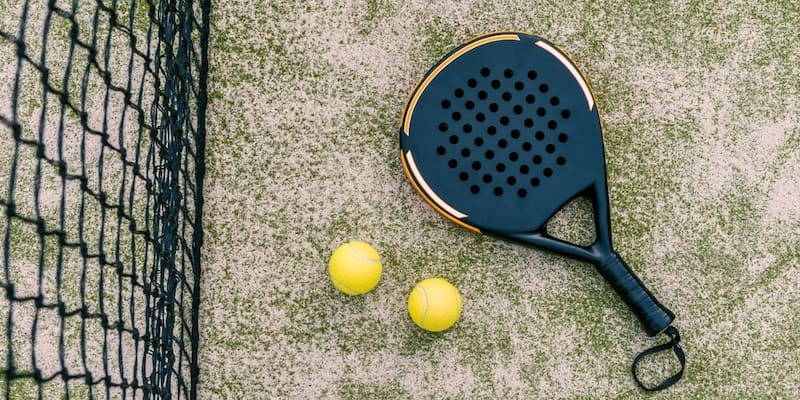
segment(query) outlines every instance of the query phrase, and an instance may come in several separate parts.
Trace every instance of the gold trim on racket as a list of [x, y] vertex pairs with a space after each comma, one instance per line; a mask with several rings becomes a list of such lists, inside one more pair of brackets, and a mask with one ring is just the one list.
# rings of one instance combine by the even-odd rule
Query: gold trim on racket
[[[421, 184], [427, 187], [427, 183], [425, 183], [424, 179], [411, 171], [406, 155], [401, 148], [400, 157], [404, 172], [414, 188], [421, 196], [432, 208], [452, 222], [460, 226], [476, 233], [481, 233], [480, 229], [477, 228], [464, 222], [454, 215], [445, 210], [446, 207], [453, 211], [458, 215], [462, 215], [460, 218], [466, 217], [466, 215], [456, 210], [439, 199], [432, 191], [429, 193], [422, 189]], [[431, 196], [436, 196], [437, 199], [443, 203], [444, 208], [439, 205]]]
[[409, 136], [411, 118], [419, 98], [425, 90], [430, 82], [445, 68], [451, 63], [459, 57], [475, 48], [488, 43], [505, 40], [513, 40], [520, 41], [518, 34], [501, 34], [486, 37], [475, 41], [464, 46], [452, 54], [436, 66], [433, 71], [420, 82], [415, 88], [413, 96], [409, 100], [404, 111], [403, 132]]

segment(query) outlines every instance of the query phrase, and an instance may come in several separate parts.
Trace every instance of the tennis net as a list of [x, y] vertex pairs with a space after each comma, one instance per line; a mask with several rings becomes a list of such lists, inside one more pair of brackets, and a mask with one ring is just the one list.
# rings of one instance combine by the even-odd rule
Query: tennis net
[[106, 399], [111, 398], [196, 398], [198, 374], [198, 320], [202, 227], [206, 94], [210, 0], [10, 0], [0, 3], [0, 258], [0, 317], [5, 328], [0, 332], [0, 390], [4, 398]]

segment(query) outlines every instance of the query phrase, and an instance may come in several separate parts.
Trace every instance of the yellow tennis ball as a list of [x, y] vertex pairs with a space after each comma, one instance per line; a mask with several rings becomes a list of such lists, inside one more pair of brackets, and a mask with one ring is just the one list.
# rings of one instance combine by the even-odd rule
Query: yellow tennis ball
[[462, 309], [462, 300], [459, 291], [446, 280], [439, 278], [430, 278], [419, 282], [409, 294], [408, 303], [409, 315], [416, 325], [431, 332], [439, 332], [448, 329], [459, 319]]
[[370, 245], [361, 241], [351, 241], [338, 247], [333, 253], [330, 259], [328, 271], [333, 284], [337, 289], [346, 294], [352, 296], [366, 293], [372, 290], [378, 283], [382, 273], [382, 266], [379, 253]]

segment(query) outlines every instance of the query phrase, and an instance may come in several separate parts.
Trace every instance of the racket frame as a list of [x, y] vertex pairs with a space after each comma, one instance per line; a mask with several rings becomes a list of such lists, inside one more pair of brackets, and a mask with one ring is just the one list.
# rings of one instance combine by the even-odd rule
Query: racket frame
[[[506, 232], [483, 229], [463, 221], [465, 215], [451, 206], [429, 186], [417, 167], [411, 150], [400, 149], [400, 158], [404, 172], [414, 188], [431, 207], [452, 222], [475, 233], [481, 233], [501, 239], [532, 247], [546, 250], [578, 260], [591, 263], [612, 287], [642, 323], [648, 335], [654, 336], [666, 330], [675, 318], [674, 314], [658, 302], [654, 295], [648, 290], [631, 269], [613, 249], [607, 179], [604, 171], [602, 179], [598, 179], [559, 206], [548, 220], [573, 199], [584, 196], [589, 198], [594, 209], [595, 241], [586, 247], [551, 236], [547, 231], [547, 222], [528, 232]], [[410, 135], [411, 118], [420, 98], [430, 83], [452, 62], [475, 48], [500, 40], [518, 40], [525, 33], [505, 32], [496, 32], [477, 37], [455, 49], [445, 56], [418, 81], [406, 102], [401, 123], [400, 135]], [[584, 92], [590, 109], [597, 106], [591, 86], [569, 56], [562, 49], [540, 38], [540, 46], [561, 62], [577, 80]], [[603, 154], [603, 167], [605, 170], [605, 150], [600, 141]], [[601, 136], [604, 129], [600, 126]]]

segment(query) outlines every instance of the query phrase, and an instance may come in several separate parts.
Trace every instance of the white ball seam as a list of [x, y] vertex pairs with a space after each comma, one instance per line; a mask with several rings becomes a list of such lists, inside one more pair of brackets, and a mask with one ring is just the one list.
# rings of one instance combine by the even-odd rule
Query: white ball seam
[[365, 256], [359, 253], [351, 246], [351, 242], [347, 242], [347, 247], [351, 252], [353, 254], [357, 257], [363, 260], [373, 263], [378, 262], [379, 264], [380, 260], [380, 257], [376, 260]]
[[422, 315], [420, 321], [420, 327], [421, 325], [424, 329], [425, 327], [425, 319], [427, 315], [428, 305], [427, 294], [423, 287], [417, 287], [416, 289], [422, 292], [423, 306]]
[[357, 291], [345, 284], [338, 280], [331, 277], [331, 280], [337, 284], [347, 289], [354, 294], [363, 294], [358, 291]]

